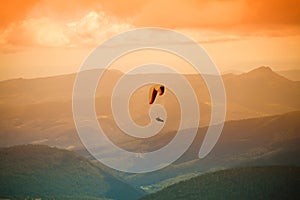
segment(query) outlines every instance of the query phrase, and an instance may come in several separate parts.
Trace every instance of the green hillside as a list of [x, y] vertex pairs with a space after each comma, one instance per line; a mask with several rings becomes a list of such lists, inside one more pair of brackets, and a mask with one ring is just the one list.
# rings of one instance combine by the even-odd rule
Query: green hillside
[[0, 149], [0, 198], [12, 198], [23, 199], [29, 197], [48, 199], [55, 197], [55, 199], [97, 199], [101, 198], [116, 199], [136, 199], [141, 196], [141, 192], [122, 182], [104, 171], [86, 159], [76, 153], [46, 146], [36, 145], [26, 145]]
[[[239, 167], [262, 166], [280, 166], [284, 165], [295, 166], [300, 166], [300, 144], [300, 112], [292, 112], [281, 115], [241, 120], [233, 121], [229, 121], [225, 123], [224, 128], [218, 142], [208, 156], [202, 159], [198, 159], [198, 153], [203, 141], [207, 128], [200, 128], [196, 137], [193, 143], [180, 159], [167, 167], [157, 171], [144, 174], [137, 174], [123, 175], [123, 178], [132, 185], [139, 187], [148, 192], [153, 192], [161, 189], [169, 185], [183, 180], [189, 178], [191, 174], [202, 174], [213, 171]], [[166, 139], [163, 137], [156, 140], [154, 143], [164, 142]], [[166, 133], [165, 138], [169, 137]]]
[[143, 200], [188, 200], [211, 199], [265, 199], [296, 199], [300, 197], [300, 167], [281, 167], [259, 167], [239, 168], [219, 171], [198, 176], [189, 180], [183, 181], [168, 187], [156, 193], [150, 194], [140, 199]]

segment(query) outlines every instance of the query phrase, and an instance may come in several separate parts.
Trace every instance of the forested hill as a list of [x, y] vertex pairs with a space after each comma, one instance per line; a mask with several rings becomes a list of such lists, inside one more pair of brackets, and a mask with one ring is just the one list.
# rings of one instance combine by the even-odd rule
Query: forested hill
[[300, 195], [300, 167], [276, 166], [271, 167], [257, 167], [239, 168], [219, 171], [202, 175], [170, 186], [156, 193], [150, 194], [140, 199], [142, 200], [178, 200], [221, 199], [245, 199], [243, 200], [252, 199], [273, 199], [298, 199]]
[[87, 159], [73, 152], [41, 145], [24, 145], [13, 147], [0, 149], [0, 198], [14, 198], [23, 199], [26, 197], [48, 199], [52, 198], [59, 199], [99, 199], [106, 198], [110, 199], [133, 200], [142, 195], [141, 191], [137, 190], [107, 173], [102, 170]]

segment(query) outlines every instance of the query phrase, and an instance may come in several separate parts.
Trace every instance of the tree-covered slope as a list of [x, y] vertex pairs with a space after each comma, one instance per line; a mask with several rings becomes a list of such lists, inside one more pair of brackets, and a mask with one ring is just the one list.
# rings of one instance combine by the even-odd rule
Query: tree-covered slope
[[150, 194], [140, 199], [143, 200], [188, 200], [211, 199], [290, 199], [298, 199], [300, 196], [300, 167], [276, 166], [271, 167], [258, 167], [238, 168], [219, 171], [198, 176], [189, 180], [183, 181], [168, 187], [156, 193]]
[[105, 172], [89, 161], [76, 153], [46, 146], [36, 145], [25, 145], [0, 149], [0, 197], [18, 198], [31, 197], [43, 197], [43, 199], [49, 197], [77, 199], [107, 198], [112, 199], [137, 199], [142, 193]]

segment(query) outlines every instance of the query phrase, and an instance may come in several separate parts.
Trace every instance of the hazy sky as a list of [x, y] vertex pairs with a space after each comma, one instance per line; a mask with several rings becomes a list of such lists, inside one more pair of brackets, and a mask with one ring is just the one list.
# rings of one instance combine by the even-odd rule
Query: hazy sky
[[[271, 66], [274, 70], [300, 69], [300, 0], [180, 0], [176, 1], [170, 0], [146, 0], [142, 1], [136, 0], [119, 1], [113, 0], [71, 0], [67, 1], [53, 0], [12, 0], [10, 1], [0, 1], [0, 80], [19, 77], [33, 77], [76, 72], [90, 51], [106, 39], [118, 33], [138, 27], [146, 27], [151, 26], [169, 28], [182, 32], [197, 41], [206, 49], [221, 71], [235, 70], [244, 71], [263, 65]], [[123, 62], [119, 62], [119, 66], [135, 63], [137, 58], [143, 61], [144, 56], [136, 58], [132, 55]], [[168, 60], [166, 55], [162, 60]], [[175, 63], [175, 59], [169, 63]]]

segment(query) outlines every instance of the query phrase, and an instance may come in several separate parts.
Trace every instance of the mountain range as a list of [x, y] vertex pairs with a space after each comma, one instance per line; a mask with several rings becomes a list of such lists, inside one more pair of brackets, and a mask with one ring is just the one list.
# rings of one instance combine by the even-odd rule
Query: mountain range
[[[216, 195], [222, 194], [222, 184], [211, 184], [213, 179], [217, 177], [228, 179], [231, 175], [240, 181], [241, 176], [245, 181], [244, 185], [250, 184], [257, 191], [269, 182], [267, 181], [255, 188], [248, 175], [248, 171], [254, 177], [270, 177], [268, 171], [275, 173], [282, 173], [287, 177], [291, 177], [290, 170], [300, 172], [292, 166], [299, 166], [300, 149], [299, 145], [300, 139], [300, 82], [287, 79], [275, 72], [270, 67], [260, 67], [247, 73], [239, 74], [227, 74], [223, 75], [227, 98], [227, 115], [223, 130], [218, 142], [208, 156], [202, 159], [198, 159], [198, 152], [207, 130], [210, 117], [211, 105], [210, 96], [204, 81], [200, 76], [192, 74], [184, 75], [194, 89], [199, 104], [201, 117], [196, 138], [188, 150], [176, 162], [161, 170], [143, 174], [131, 174], [119, 172], [105, 167], [86, 151], [79, 138], [73, 121], [72, 108], [72, 94], [75, 74], [33, 79], [15, 79], [0, 82], [0, 198], [25, 199], [23, 198], [62, 199], [136, 199], [147, 193], [159, 192], [153, 196], [146, 196], [145, 199], [158, 198], [172, 198], [164, 196], [160, 190], [167, 191], [167, 195], [176, 193], [177, 187], [187, 188], [193, 184], [200, 187], [208, 183], [207, 193], [203, 192], [198, 193], [193, 189], [195, 196], [211, 194], [213, 188], [221, 189]], [[180, 122], [180, 107], [175, 95], [167, 89], [164, 96], [157, 98], [156, 103], [163, 104], [169, 116], [165, 121], [165, 126], [159, 134], [146, 139], [137, 139], [124, 134], [118, 127], [114, 121], [110, 107], [111, 93], [115, 84], [124, 73], [114, 70], [104, 71], [104, 77], [100, 81], [96, 92], [95, 107], [99, 123], [113, 142], [117, 145], [127, 150], [138, 153], [157, 150], [171, 141]], [[129, 105], [132, 119], [139, 125], [146, 125], [150, 120], [148, 115], [149, 107], [148, 98], [150, 85], [145, 85], [137, 90], [131, 97]], [[237, 184], [229, 184], [224, 188], [241, 191]], [[174, 76], [171, 74], [153, 74], [162, 78]], [[136, 74], [130, 78], [154, 75]], [[281, 177], [273, 182], [285, 183]], [[187, 197], [188, 190], [181, 190]], [[120, 93], [117, 97], [122, 98], [124, 94]], [[268, 166], [288, 166], [276, 168]], [[204, 75], [210, 78], [216, 78], [210, 75]], [[95, 71], [87, 71], [86, 73], [95, 73]], [[259, 172], [260, 168], [263, 175]], [[187, 180], [194, 177], [191, 181]]]
[[[77, 135], [73, 121], [72, 110], [72, 91], [75, 78], [75, 74], [65, 75], [45, 78], [29, 79], [17, 79], [0, 82], [0, 146], [6, 146], [26, 144], [30, 143], [39, 144], [53, 145], [58, 147], [71, 149], [82, 148], [82, 145]], [[279, 75], [267, 67], [261, 67], [246, 73], [239, 75], [228, 74], [223, 76], [227, 97], [227, 109], [226, 120], [235, 120], [267, 116], [300, 110], [300, 82], [289, 80]], [[116, 143], [119, 144], [133, 140], [132, 138], [125, 136], [115, 123], [112, 114], [110, 107], [111, 93], [114, 86], [117, 81], [123, 74], [115, 70], [109, 70], [104, 73], [103, 79], [100, 81], [96, 95], [95, 103], [98, 119], [104, 130], [109, 133], [109, 137]], [[210, 111], [211, 107], [209, 94], [202, 78], [196, 75], [186, 75], [187, 80], [190, 82], [197, 96], [201, 112], [200, 121], [200, 127], [206, 127], [210, 120]], [[131, 116], [137, 124], [144, 125], [149, 122], [148, 111], [150, 107], [148, 103], [149, 86], [144, 86], [136, 91], [132, 97], [130, 103]], [[176, 130], [180, 122], [180, 108], [175, 96], [167, 90], [166, 94], [162, 98], [158, 98], [156, 102], [165, 106], [168, 116], [162, 134]], [[159, 76], [172, 76], [172, 74], [160, 74]], [[93, 71], [85, 73], [95, 73]]]

